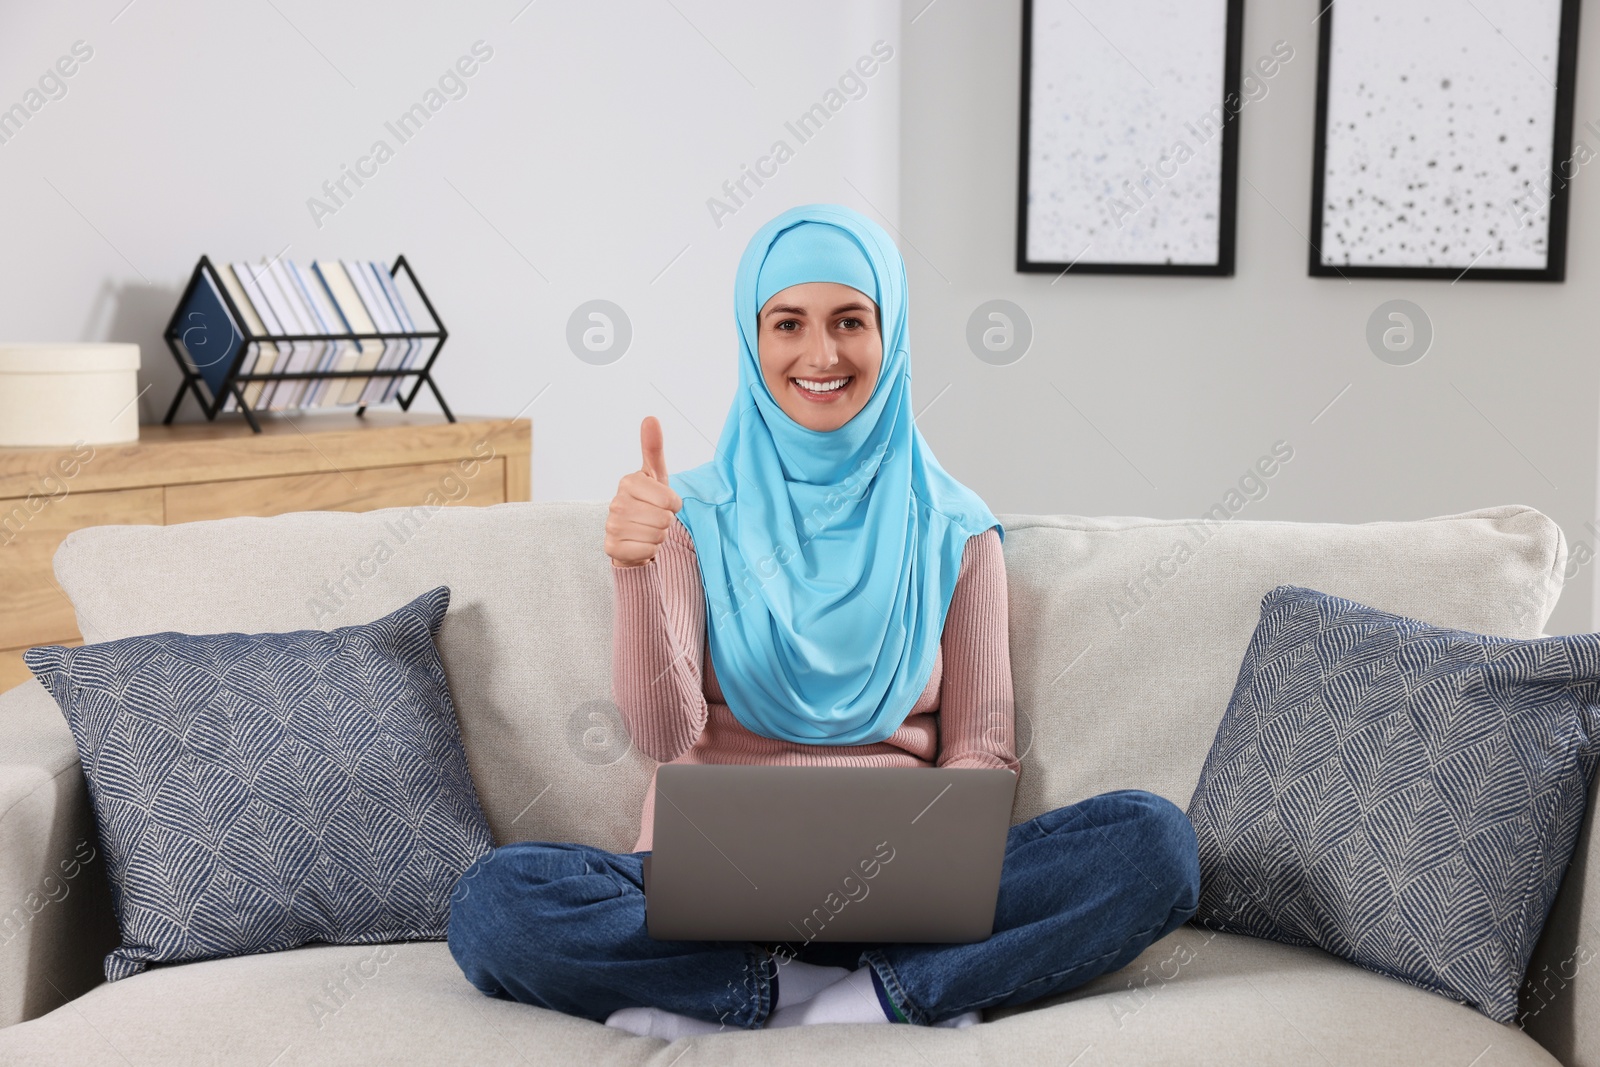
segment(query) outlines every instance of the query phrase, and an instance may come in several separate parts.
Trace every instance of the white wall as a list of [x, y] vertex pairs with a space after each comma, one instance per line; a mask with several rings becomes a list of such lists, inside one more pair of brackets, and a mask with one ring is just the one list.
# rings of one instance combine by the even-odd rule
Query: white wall
[[[905, 5], [902, 229], [911, 284], [918, 405], [953, 384], [918, 421], [945, 465], [1001, 511], [1194, 516], [1214, 504], [1276, 439], [1289, 441], [1295, 454], [1239, 518], [1348, 521], [1416, 518], [1502, 503], [1531, 504], [1556, 519], [1572, 542], [1595, 548], [1597, 421], [1597, 279], [1600, 275], [1600, 211], [1591, 164], [1573, 183], [1567, 282], [1559, 284], [1312, 279], [1307, 270], [1315, 90], [1317, 0], [1249, 0], [1242, 56], [1250, 63], [1286, 39], [1296, 55], [1242, 113], [1237, 274], [1228, 279], [1016, 274], [1014, 260], [1021, 4], [910, 0]], [[1009, 298], [1027, 311], [1036, 331], [1032, 350], [1014, 366], [996, 367], [973, 358], [962, 337], [968, 313], [991, 298]], [[1379, 303], [1406, 298], [1425, 308], [1437, 331], [1430, 353], [1411, 367], [1384, 365], [1365, 346], [1364, 323]], [[1600, 39], [1591, 20], [1582, 30], [1577, 125], [1600, 119]], [[1563, 592], [1550, 632], [1591, 631], [1595, 565], [1590, 563]]]
[[[892, 221], [899, 209], [900, 22], [895, 0], [744, 5], [726, 0], [551, 0], [445, 4], [288, 1], [221, 5], [192, 0], [46, 5], [0, 0], [0, 108], [11, 106], [78, 39], [94, 54], [0, 151], [0, 202], [5, 212], [0, 273], [0, 335], [9, 340], [138, 340], [144, 349], [143, 421], [159, 420], [179, 380], [160, 335], [201, 252], [222, 259], [286, 257], [409, 257], [451, 333], [437, 365], [442, 390], [457, 413], [528, 415], [534, 423], [534, 498], [609, 498], [619, 477], [639, 464], [638, 422], [645, 413], [662, 417], [668, 460], [676, 470], [708, 460], [733, 394], [737, 351], [731, 303], [734, 268], [752, 231], [797, 202], [842, 201]], [[621, 305], [633, 324], [633, 345], [618, 362], [598, 367], [578, 360], [566, 346], [566, 320], [577, 306], [597, 297]], [[480, 39], [493, 54], [407, 143], [385, 129]], [[394, 154], [319, 227], [306, 203], [382, 138]], [[794, 153], [720, 225], [706, 203], [784, 140]], [[893, 52], [871, 75], [827, 97], [879, 39]], [[818, 102], [838, 110], [805, 142], [785, 126]]]
[[[944, 463], [1001, 511], [1191, 516], [1210, 506], [1279, 438], [1296, 454], [1240, 517], [1351, 521], [1427, 516], [1509, 501], [1537, 506], [1593, 547], [1597, 429], [1594, 292], [1600, 224], [1587, 170], [1575, 182], [1565, 285], [1343, 281], [1306, 277], [1317, 0], [1251, 0], [1243, 50], [1248, 62], [1288, 39], [1297, 55], [1243, 115], [1237, 276], [1226, 279], [1019, 275], [1013, 271], [1020, 3], [964, 0], [740, 4], [725, 0], [426, 4], [98, 2], [91, 9], [0, 0], [0, 107], [7, 107], [80, 38], [95, 54], [0, 152], [0, 335], [13, 340], [139, 340], [146, 352], [144, 419], [158, 418], [177, 381], [159, 335], [196, 257], [410, 256], [453, 333], [438, 366], [446, 396], [460, 413], [515, 415], [533, 398], [535, 499], [608, 498], [619, 475], [637, 464], [636, 427], [642, 414], [660, 414], [675, 470], [707, 460], [732, 396], [736, 347], [730, 303], [733, 269], [751, 231], [793, 203], [835, 199], [869, 213], [899, 236], [912, 279], [915, 391], [923, 429]], [[494, 56], [319, 229], [305, 204], [481, 38]], [[1380, 364], [1362, 340], [1368, 313], [1392, 296], [1422, 304], [1438, 331], [1431, 353], [1411, 367]], [[1032, 352], [1009, 368], [980, 364], [964, 344], [968, 313], [995, 296], [1022, 304], [1037, 329]], [[566, 349], [567, 316], [595, 297], [621, 304], [636, 331], [631, 351], [611, 366], [586, 365]], [[881, 38], [895, 54], [805, 145], [783, 126], [823, 96]], [[795, 156], [719, 229], [705, 203], [784, 137]], [[1592, 564], [1565, 592], [1551, 631], [1591, 630]], [[1595, 33], [1584, 26], [1577, 121], [1600, 119]]]

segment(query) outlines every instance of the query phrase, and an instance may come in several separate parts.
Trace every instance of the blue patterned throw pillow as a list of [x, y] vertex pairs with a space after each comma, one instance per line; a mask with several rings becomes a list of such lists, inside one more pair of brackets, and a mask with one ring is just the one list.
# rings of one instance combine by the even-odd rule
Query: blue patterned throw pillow
[[1195, 924], [1291, 944], [1316, 946], [1364, 967], [1474, 1007], [1499, 1023], [1515, 1022], [1518, 989], [1574, 848], [1600, 747], [1600, 633], [1520, 640], [1437, 627], [1313, 590], [1284, 585], [1266, 595], [1232, 695], [1187, 810], [1199, 840], [1203, 890]]
[[446, 678], [434, 642], [449, 603], [449, 588], [439, 587], [375, 622], [328, 631], [193, 636], [168, 632], [71, 648], [51, 645], [28, 650], [24, 660], [62, 708], [77, 744], [110, 880], [122, 942], [105, 960], [106, 977], [112, 981], [144, 971], [147, 965], [282, 950], [313, 942], [358, 944], [445, 937], [449, 895], [458, 876], [494, 845], [469, 773]]

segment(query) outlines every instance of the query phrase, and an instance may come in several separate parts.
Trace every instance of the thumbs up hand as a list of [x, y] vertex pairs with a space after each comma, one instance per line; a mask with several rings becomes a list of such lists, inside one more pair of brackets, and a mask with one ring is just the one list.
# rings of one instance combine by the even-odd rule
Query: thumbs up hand
[[647, 417], [642, 422], [640, 432], [642, 468], [623, 476], [610, 506], [606, 526], [604, 549], [615, 567], [642, 566], [654, 558], [682, 504], [682, 499], [669, 485], [660, 424], [655, 417]]

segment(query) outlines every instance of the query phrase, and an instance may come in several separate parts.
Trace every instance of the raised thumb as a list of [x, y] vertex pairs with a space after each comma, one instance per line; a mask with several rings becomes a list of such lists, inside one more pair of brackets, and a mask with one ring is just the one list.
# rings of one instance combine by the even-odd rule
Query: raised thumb
[[640, 437], [644, 471], [657, 481], [664, 483], [668, 482], [668, 472], [664, 456], [663, 433], [659, 422], [654, 416], [645, 417], [641, 425]]

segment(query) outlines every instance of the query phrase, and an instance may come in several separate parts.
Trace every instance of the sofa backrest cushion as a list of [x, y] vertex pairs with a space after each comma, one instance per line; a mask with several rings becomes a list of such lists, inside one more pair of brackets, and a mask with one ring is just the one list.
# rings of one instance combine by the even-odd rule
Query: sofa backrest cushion
[[1422, 520], [1355, 524], [1058, 517], [1004, 515], [1013, 667], [1018, 712], [1019, 750], [1033, 738], [1018, 785], [1017, 820], [1114, 788], [1143, 788], [1186, 806], [1232, 691], [1265, 594], [1282, 583], [1305, 586], [1438, 625], [1498, 636], [1536, 638], [1554, 606], [1566, 560], [1566, 542], [1556, 523], [1532, 508], [1511, 505]]
[[[331, 628], [377, 618], [440, 584], [450, 586], [453, 600], [439, 640], [475, 782], [496, 840], [578, 841], [620, 852], [632, 846], [652, 761], [602, 735], [618, 723], [610, 702], [611, 575], [602, 548], [606, 503], [558, 502], [234, 518], [169, 526], [109, 526], [76, 531], [58, 549], [55, 568], [88, 642], [167, 630], [195, 633]], [[1020, 751], [1025, 751], [1014, 821], [1114, 788], [1142, 787], [1185, 805], [1222, 717], [1264, 593], [1282, 583], [1307, 586], [1440, 625], [1512, 637], [1537, 637], [1553, 606], [1567, 552], [1559, 527], [1533, 508], [1512, 505], [1426, 520], [1356, 524], [1003, 515]]]

